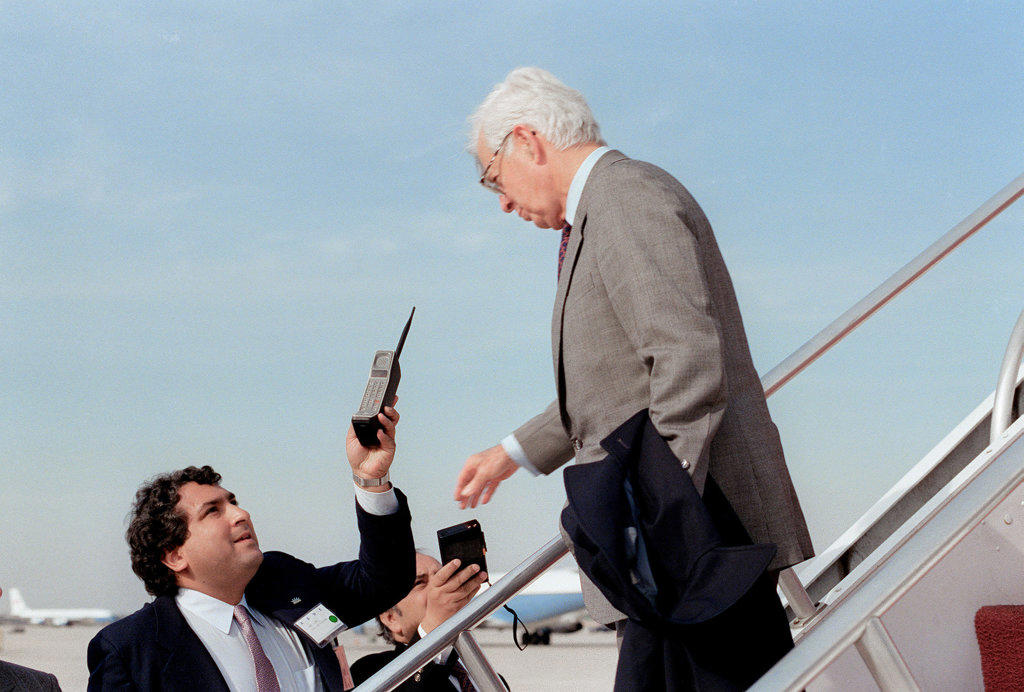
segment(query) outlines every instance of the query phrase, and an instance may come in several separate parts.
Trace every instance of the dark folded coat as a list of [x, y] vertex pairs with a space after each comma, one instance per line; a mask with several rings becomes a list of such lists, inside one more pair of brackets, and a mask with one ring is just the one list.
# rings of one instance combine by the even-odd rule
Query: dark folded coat
[[600, 443], [609, 456], [599, 462], [568, 467], [563, 474], [568, 500], [561, 522], [574, 545], [574, 554], [581, 570], [595, 583], [612, 605], [627, 615], [616, 677], [616, 690], [742, 689], [751, 684], [793, 646], [787, 620], [775, 590], [774, 579], [766, 571], [777, 549], [772, 544], [752, 544], [732, 508], [709, 475], [703, 499], [645, 411], [636, 414]]

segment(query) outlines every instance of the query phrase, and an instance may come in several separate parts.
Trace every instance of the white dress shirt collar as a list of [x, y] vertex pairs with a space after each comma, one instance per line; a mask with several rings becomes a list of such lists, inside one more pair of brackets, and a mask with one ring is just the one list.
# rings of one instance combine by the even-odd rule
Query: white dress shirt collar
[[180, 587], [176, 599], [180, 609], [186, 609], [218, 630], [225, 634], [229, 634], [233, 618], [234, 606], [199, 591]]
[[[255, 689], [255, 676], [252, 654], [239, 626], [234, 621], [234, 606], [197, 591], [188, 589], [179, 589], [176, 602], [183, 617], [209, 653], [231, 692], [243, 692]], [[246, 607], [261, 646], [273, 666], [282, 692], [305, 692], [322, 690], [323, 686], [309, 648], [302, 640], [299, 634], [283, 623], [251, 608], [243, 597], [241, 604]]]
[[565, 222], [570, 225], [575, 225], [576, 221], [575, 217], [580, 199], [587, 180], [594, 166], [604, 153], [611, 151], [609, 146], [601, 146], [593, 151], [582, 163], [574, 175], [567, 195], [565, 211]]
[[[199, 591], [186, 588], [179, 588], [179, 592], [176, 598], [179, 608], [186, 609], [196, 616], [200, 618], [222, 633], [229, 634], [234, 617], [234, 606]], [[244, 606], [252, 619], [265, 627], [271, 626], [268, 620], [259, 612], [249, 607], [243, 594], [240, 604]]]

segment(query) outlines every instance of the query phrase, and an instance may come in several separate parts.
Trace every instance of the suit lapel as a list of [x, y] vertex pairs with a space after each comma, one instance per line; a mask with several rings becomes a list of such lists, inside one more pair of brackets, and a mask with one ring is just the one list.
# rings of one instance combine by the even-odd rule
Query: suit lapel
[[170, 690], [175, 689], [190, 690], [203, 689], [227, 692], [228, 688], [212, 657], [192, 629], [188, 626], [173, 597], [163, 596], [154, 601], [157, 619], [157, 629], [156, 638], [163, 657], [162, 675], [164, 688]]
[[552, 349], [561, 417], [564, 427], [569, 430], [569, 421], [565, 406], [565, 383], [562, 348], [562, 340], [565, 302], [585, 235], [587, 220], [587, 210], [595, 187], [590, 183], [607, 166], [616, 161], [626, 158], [622, 153], [616, 150], [610, 150], [599, 159], [592, 169], [582, 192], [569, 239], [556, 292], [552, 320]]
[[565, 301], [572, 278], [582, 241], [586, 220], [585, 214], [578, 212], [576, 224], [572, 230], [569, 239], [556, 292], [552, 321], [552, 349], [562, 422], [568, 430], [567, 416], [564, 408], [565, 394], [565, 384], [562, 357], [562, 326]]

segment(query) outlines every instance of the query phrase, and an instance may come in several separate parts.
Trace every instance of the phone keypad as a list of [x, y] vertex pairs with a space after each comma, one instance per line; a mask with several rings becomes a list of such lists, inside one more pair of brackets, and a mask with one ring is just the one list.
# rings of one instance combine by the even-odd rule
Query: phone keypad
[[359, 408], [360, 412], [369, 413], [377, 411], [383, 398], [385, 391], [387, 382], [386, 378], [374, 378], [368, 382], [364, 395]]

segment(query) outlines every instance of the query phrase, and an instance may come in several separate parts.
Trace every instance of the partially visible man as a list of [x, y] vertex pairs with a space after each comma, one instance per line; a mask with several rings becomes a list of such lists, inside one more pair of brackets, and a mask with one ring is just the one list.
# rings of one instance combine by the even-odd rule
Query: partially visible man
[[[423, 553], [416, 553], [416, 579], [412, 590], [397, 604], [377, 616], [383, 638], [395, 649], [364, 656], [353, 664], [352, 673], [355, 683], [361, 684], [407, 649], [412, 644], [424, 637], [469, 602], [488, 577], [476, 564], [459, 570], [459, 561], [455, 560], [442, 567], [436, 559]], [[453, 647], [449, 647], [394, 690], [404, 692], [460, 692], [475, 690]]]
[[[521, 467], [547, 475], [575, 456], [577, 463], [595, 462], [606, 456], [599, 443], [638, 412], [646, 412], [699, 493], [712, 478], [754, 542], [776, 545], [772, 573], [813, 556], [809, 535], [749, 351], [734, 290], [708, 220], [689, 192], [667, 172], [606, 147], [598, 126], [583, 96], [540, 68], [518, 68], [493, 89], [471, 117], [470, 150], [482, 171], [480, 183], [498, 195], [500, 210], [562, 233], [551, 333], [557, 399], [496, 446], [469, 457], [457, 479], [454, 498], [464, 507], [488, 502], [500, 483]], [[624, 617], [586, 581], [582, 589], [592, 617], [607, 625]]]
[[[29, 692], [61, 692], [57, 679], [53, 674], [0, 660], [0, 692], [24, 691]], [[2, 596], [2, 589], [0, 589], [0, 596]]]
[[286, 553], [261, 551], [249, 514], [239, 506], [234, 494], [219, 486], [221, 476], [208, 466], [192, 467], [157, 477], [139, 489], [127, 533], [133, 569], [156, 599], [135, 613], [102, 629], [89, 644], [90, 690], [301, 690], [341, 690], [353, 687], [344, 659], [327, 646], [329, 637], [343, 623], [350, 626], [362, 623], [401, 599], [411, 586], [416, 569], [408, 506], [404, 495], [389, 483], [389, 470], [395, 455], [395, 427], [400, 416], [388, 406], [380, 416], [379, 447], [363, 448], [350, 426], [345, 444], [356, 493], [356, 512], [361, 541], [358, 560], [317, 568]]

